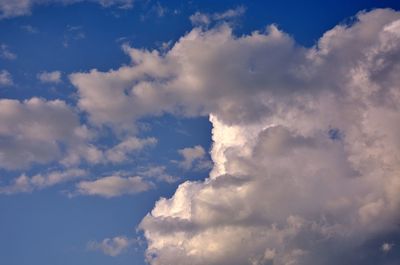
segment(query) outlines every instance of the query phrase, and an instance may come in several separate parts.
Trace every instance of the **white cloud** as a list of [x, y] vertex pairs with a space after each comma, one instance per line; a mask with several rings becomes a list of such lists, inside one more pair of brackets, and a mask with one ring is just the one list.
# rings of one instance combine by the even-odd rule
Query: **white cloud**
[[11, 74], [6, 70], [1, 70], [0, 73], [0, 86], [9, 86], [13, 85], [13, 80]]
[[17, 55], [11, 51], [7, 45], [3, 44], [1, 44], [0, 47], [0, 58], [6, 59], [9, 60], [13, 60], [17, 58]]
[[49, 4], [72, 4], [82, 2], [92, 2], [97, 3], [104, 7], [116, 7], [124, 9], [131, 8], [133, 7], [133, 0], [0, 0], [0, 19], [15, 17], [20, 16], [27, 15], [31, 14], [32, 8], [35, 6]]
[[194, 169], [197, 170], [208, 169], [212, 167], [211, 162], [207, 159], [206, 154], [204, 148], [198, 145], [197, 145], [193, 147], [189, 147], [178, 150], [178, 153], [182, 156], [183, 160], [178, 162], [180, 167], [181, 167], [186, 170]]
[[60, 71], [56, 71], [48, 72], [44, 71], [46, 72], [42, 72], [38, 74], [37, 73], [37, 77], [41, 82], [46, 83], [54, 83], [56, 84], [61, 82], [61, 79], [62, 75]]
[[[125, 130], [134, 131], [134, 121], [139, 118], [147, 114], [157, 114], [161, 112], [170, 105], [168, 96], [161, 100], [157, 97], [161, 97], [151, 84], [144, 82], [139, 82], [137, 87], [133, 85], [135, 81], [147, 79], [144, 75], [153, 76], [159, 78], [167, 77], [173, 73], [168, 65], [162, 66], [158, 52], [151, 52], [135, 50], [128, 47], [124, 46], [125, 53], [136, 54], [133, 63], [138, 63], [138, 67], [123, 67], [116, 71], [111, 71], [108, 73], [103, 73], [94, 69], [89, 73], [75, 73], [70, 75], [71, 82], [77, 87], [80, 98], [78, 104], [81, 109], [87, 112], [92, 123], [99, 125], [108, 125], [118, 131]], [[134, 95], [140, 93], [140, 98]], [[97, 92], [92, 88], [98, 87]], [[113, 100], [108, 100], [113, 97]]]
[[240, 6], [234, 9], [230, 9], [224, 12], [218, 13], [218, 12], [210, 14], [206, 13], [197, 12], [194, 14], [190, 16], [190, 20], [193, 25], [196, 26], [206, 26], [212, 23], [213, 22], [224, 21], [228, 21], [235, 18], [242, 16], [245, 12], [247, 10], [242, 6]]
[[88, 142], [90, 133], [86, 127], [80, 125], [78, 115], [64, 102], [60, 100], [52, 100], [48, 101], [38, 98], [30, 98], [32, 99], [22, 101], [7, 99], [0, 99], [0, 167], [7, 169], [20, 169], [25, 168], [34, 163], [44, 164], [54, 161], [61, 160], [69, 153], [88, 148]]
[[151, 137], [142, 139], [131, 136], [124, 139], [121, 142], [110, 148], [97, 146], [92, 142], [96, 136], [93, 130], [84, 125], [80, 124], [78, 114], [69, 106], [64, 101], [58, 100], [52, 100], [48, 101], [38, 98], [30, 98], [32, 99], [22, 101], [6, 99], [0, 99], [0, 167], [5, 169], [12, 170], [25, 169], [33, 164], [44, 164], [56, 161], [67, 167], [75, 167], [85, 162], [92, 164], [109, 163], [121, 163], [125, 161], [130, 160], [130, 156], [144, 148], [153, 146], [157, 143], [156, 139]]
[[114, 257], [123, 254], [132, 244], [136, 242], [136, 240], [130, 239], [125, 236], [115, 236], [117, 237], [110, 238], [106, 238], [100, 242], [95, 241], [91, 241], [87, 243], [87, 248], [94, 251], [99, 250], [105, 254], [106, 255]]
[[82, 181], [76, 184], [78, 194], [99, 196], [108, 198], [130, 194], [140, 193], [148, 190], [152, 188], [153, 184], [151, 182], [147, 182], [142, 178], [138, 176], [129, 177], [115, 176], [108, 176], [92, 181]]
[[[297, 61], [301, 56], [305, 56], [303, 49], [297, 48], [291, 39], [273, 26], [268, 29], [270, 33], [266, 34], [255, 32], [251, 36], [236, 39], [228, 26], [224, 25], [205, 32], [198, 28], [194, 29], [171, 48], [164, 56], [155, 51], [140, 50], [124, 46], [124, 51], [132, 58], [132, 65], [107, 72], [100, 72], [95, 69], [87, 73], [75, 73], [69, 76], [71, 81], [77, 88], [79, 95], [79, 107], [88, 113], [91, 121], [95, 124], [109, 125], [116, 130], [132, 130], [134, 121], [144, 116], [171, 112], [188, 116], [199, 115], [206, 115], [211, 112], [216, 113], [221, 117], [230, 122], [242, 121], [247, 122], [257, 118], [260, 113], [264, 112], [270, 108], [266, 99], [260, 100], [260, 94], [272, 93], [281, 91], [280, 86], [286, 87], [295, 82], [305, 82], [296, 76]], [[244, 86], [250, 86], [252, 92], [244, 96]], [[287, 66], [293, 72], [292, 76], [284, 71]], [[236, 67], [223, 68], [223, 65], [232, 65]], [[219, 72], [220, 78], [215, 77], [214, 72]], [[236, 64], [235, 61], [244, 61], [244, 64]], [[270, 86], [268, 90], [262, 89], [266, 85]], [[271, 75], [265, 75], [264, 72], [271, 72]], [[203, 50], [202, 55], [197, 51]], [[112, 97], [113, 101], [108, 100]]]
[[0, 194], [12, 194], [26, 192], [31, 192], [35, 190], [50, 187], [62, 183], [67, 182], [78, 179], [83, 177], [88, 173], [84, 170], [80, 169], [68, 169], [64, 171], [55, 171], [49, 172], [45, 174], [39, 174], [29, 177], [24, 174], [14, 179], [11, 184], [4, 186], [0, 186]]

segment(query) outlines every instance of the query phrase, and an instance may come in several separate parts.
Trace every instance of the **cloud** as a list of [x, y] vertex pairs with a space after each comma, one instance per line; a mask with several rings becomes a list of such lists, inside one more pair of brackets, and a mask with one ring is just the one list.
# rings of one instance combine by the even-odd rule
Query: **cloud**
[[[155, 146], [157, 139], [151, 137], [142, 139], [128, 135], [113, 147], [95, 145], [96, 132], [81, 124], [77, 112], [63, 101], [59, 100], [47, 100], [39, 98], [32, 98], [24, 101], [5, 99], [0, 99], [0, 167], [9, 170], [15, 170], [26, 169], [34, 164], [46, 164], [52, 162], [57, 162], [66, 167], [75, 167], [85, 162], [91, 164], [121, 163], [131, 160], [130, 156], [147, 147]], [[45, 74], [42, 79], [51, 82], [58, 80], [58, 74]], [[4, 76], [8, 76], [7, 71]]]
[[97, 3], [104, 7], [116, 7], [124, 9], [131, 8], [133, 7], [133, 0], [11, 0], [13, 1], [7, 0], [0, 0], [0, 19], [8, 18], [27, 15], [31, 14], [33, 6], [52, 4], [72, 4], [82, 2], [90, 2]]
[[[170, 68], [166, 64], [163, 68], [158, 52], [150, 52], [137, 50], [124, 46], [124, 52], [135, 54], [135, 58], [132, 63], [137, 63], [137, 67], [123, 67], [116, 71], [111, 71], [107, 73], [100, 72], [95, 69], [91, 70], [90, 73], [74, 73], [70, 75], [71, 82], [77, 87], [79, 95], [79, 100], [78, 105], [83, 111], [87, 112], [92, 123], [98, 125], [107, 125], [117, 131], [135, 131], [134, 121], [139, 118], [147, 114], [159, 114], [170, 105], [168, 96], [163, 101], [158, 98], [162, 95], [146, 82], [138, 82], [138, 87], [134, 86], [137, 81], [141, 80], [145, 81], [145, 76], [158, 78], [169, 77], [172, 73]], [[99, 89], [96, 91], [92, 90], [95, 86]], [[139, 97], [136, 96], [137, 92], [141, 94]], [[111, 102], [109, 98], [115, 99]]]
[[[214, 166], [206, 181], [183, 182], [170, 199], [161, 198], [140, 224], [148, 243], [147, 258], [151, 265], [172, 264], [208, 264], [212, 265], [237, 264], [355, 264], [345, 259], [364, 242], [398, 231], [400, 154], [399, 73], [400, 65], [400, 13], [387, 9], [358, 13], [354, 24], [337, 26], [325, 33], [315, 46], [307, 48], [299, 45], [289, 36], [272, 24], [264, 31], [236, 37], [227, 23], [209, 29], [196, 28], [180, 38], [170, 49], [162, 53], [123, 46], [124, 52], [131, 57], [131, 64], [104, 73], [95, 69], [85, 73], [74, 73], [69, 76], [78, 93], [78, 108], [88, 114], [91, 124], [109, 127], [120, 135], [136, 131], [135, 122], [145, 117], [170, 113], [187, 117], [208, 115], [213, 126], [211, 155]], [[90, 131], [79, 123], [78, 115], [62, 101], [33, 98], [25, 101], [0, 100], [0, 166], [9, 170], [34, 163], [48, 163], [55, 160], [67, 164], [86, 159], [95, 163], [106, 161], [120, 162], [128, 159], [129, 154], [156, 141], [128, 137], [106, 151], [87, 143]], [[78, 194], [112, 197], [146, 191], [154, 186], [144, 177], [163, 178], [164, 168], [154, 168], [143, 172], [142, 176], [125, 176], [116, 174], [90, 181], [81, 181], [75, 186]], [[51, 183], [50, 177], [36, 178], [23, 175], [7, 188], [16, 191], [25, 191]], [[205, 154], [204, 148], [196, 147], [181, 150], [183, 165], [190, 167]], [[121, 240], [109, 239], [94, 245], [112, 254], [118, 251]], [[55, 183], [65, 177], [54, 177]]]
[[6, 70], [1, 70], [0, 73], [0, 86], [9, 86], [13, 85], [13, 80], [11, 74]]
[[157, 139], [153, 138], [154, 137], [140, 139], [135, 137], [129, 137], [110, 149], [106, 151], [106, 154], [107, 160], [115, 163], [119, 163], [127, 160], [128, 159], [128, 155], [143, 149], [143, 148], [148, 147], [154, 146], [157, 142]]
[[212, 167], [211, 162], [207, 159], [206, 154], [204, 148], [198, 145], [197, 145], [193, 147], [189, 147], [178, 150], [178, 152], [183, 158], [183, 160], [178, 162], [179, 166], [186, 170], [194, 169], [197, 170], [208, 169]]
[[218, 12], [210, 14], [206, 13], [197, 12], [194, 14], [190, 16], [190, 20], [193, 25], [196, 26], [207, 26], [213, 22], [224, 21], [228, 21], [236, 18], [241, 16], [245, 13], [246, 9], [242, 6], [240, 6], [234, 9], [230, 9], [224, 12], [218, 13]]
[[161, 198], [140, 225], [148, 242], [147, 258], [151, 265], [172, 264], [322, 264], [353, 263], [348, 258], [363, 243], [396, 230], [400, 201], [397, 195], [400, 191], [399, 166], [400, 101], [398, 72], [400, 68], [400, 14], [388, 8], [358, 13], [354, 24], [337, 26], [325, 33], [315, 46], [307, 48], [299, 45], [289, 36], [272, 24], [264, 31], [238, 37], [234, 36], [229, 25], [222, 24], [210, 29], [196, 28], [182, 37], [167, 52], [150, 51], [124, 46], [124, 50], [131, 58], [131, 64], [108, 72], [94, 71], [70, 74], [70, 79], [79, 92], [78, 107], [87, 113], [92, 123], [107, 126], [116, 131], [135, 130], [133, 123], [143, 117], [165, 113], [187, 116], [209, 115], [213, 125], [211, 154], [214, 166], [209, 177], [203, 182], [183, 182], [170, 199]]
[[20, 28], [25, 31], [31, 34], [36, 34], [40, 32], [39, 29], [31, 25], [27, 24], [28, 25], [22, 25]]
[[109, 163], [118, 164], [126, 162], [131, 161], [135, 154], [144, 149], [155, 146], [157, 143], [157, 139], [153, 137], [143, 138], [138, 138], [134, 136], [128, 136], [115, 145], [110, 147], [100, 147], [93, 144], [88, 143], [78, 146], [74, 146], [74, 148], [71, 148], [64, 158], [60, 161], [62, 165], [68, 166], [80, 164], [83, 160], [91, 164], [105, 164]]
[[82, 26], [72, 26], [68, 25], [64, 33], [63, 44], [64, 48], [68, 48], [73, 41], [78, 41], [86, 38], [86, 34]]
[[49, 172], [45, 174], [39, 174], [29, 177], [24, 174], [14, 179], [11, 184], [4, 186], [0, 186], [0, 194], [6, 194], [8, 195], [18, 193], [28, 192], [53, 186], [58, 184], [67, 182], [81, 178], [87, 175], [87, 171], [80, 169], [68, 169], [64, 171], [55, 171]]
[[86, 150], [90, 147], [87, 142], [90, 138], [90, 133], [86, 126], [80, 125], [78, 115], [64, 101], [58, 100], [47, 100], [39, 98], [32, 98], [27, 100], [22, 101], [7, 99], [0, 99], [0, 167], [12, 170], [26, 168], [34, 163], [43, 164], [63, 159], [69, 153], [77, 152], [77, 150]]
[[139, 175], [145, 177], [154, 179], [159, 182], [175, 183], [176, 182], [180, 179], [179, 178], [171, 175], [166, 172], [166, 167], [164, 166], [151, 166], [147, 168], [145, 168], [139, 172]]
[[[94, 69], [87, 73], [75, 73], [70, 75], [70, 80], [78, 90], [79, 98], [78, 105], [83, 111], [87, 112], [92, 123], [109, 126], [115, 130], [135, 130], [133, 122], [147, 115], [157, 115], [167, 112], [184, 116], [207, 115], [211, 112], [230, 122], [248, 122], [258, 118], [261, 113], [266, 113], [271, 106], [266, 100], [260, 101], [260, 94], [280, 92], [294, 82], [299, 83], [299, 88], [305, 89], [304, 80], [297, 73], [301, 57], [306, 55], [304, 49], [296, 47], [290, 38], [273, 26], [269, 27], [267, 34], [255, 32], [249, 37], [236, 39], [226, 24], [208, 31], [196, 28], [182, 38], [163, 56], [157, 51], [140, 50], [126, 46], [122, 48], [131, 58], [133, 64], [107, 72], [100, 72]], [[246, 95], [243, 89], [246, 85], [252, 89]], [[199, 54], [198, 49], [203, 50], [204, 56]], [[287, 73], [286, 66], [294, 73]], [[215, 72], [219, 72], [220, 78], [215, 77]], [[263, 89], [265, 85], [270, 86], [268, 90]], [[232, 65], [229, 69], [222, 65]], [[245, 60], [243, 64], [234, 63]], [[271, 75], [264, 75], [268, 71]], [[112, 96], [113, 101], [108, 100]]]
[[381, 251], [384, 251], [382, 252], [387, 253], [391, 251], [394, 246], [394, 244], [390, 243], [383, 243], [381, 247]]
[[11, 51], [10, 50], [8, 46], [4, 44], [1, 44], [0, 47], [0, 58], [6, 59], [9, 60], [15, 60], [17, 57], [17, 55]]
[[123, 254], [132, 244], [136, 242], [136, 240], [134, 240], [130, 239], [125, 236], [118, 236], [111, 238], [107, 238], [101, 241], [102, 242], [92, 241], [88, 242], [87, 247], [90, 250], [96, 251], [99, 250], [105, 254], [106, 255], [114, 257]]
[[60, 71], [56, 71], [48, 72], [44, 71], [46, 72], [42, 72], [38, 74], [37, 73], [37, 77], [41, 82], [46, 83], [54, 83], [56, 84], [61, 82], [61, 77], [62, 75]]
[[128, 177], [122, 177], [117, 175], [115, 176], [109, 176], [105, 177], [92, 181], [82, 181], [76, 184], [78, 194], [85, 195], [99, 196], [108, 198], [130, 194], [140, 193], [148, 190], [152, 188], [153, 184], [151, 182], [147, 182], [142, 178], [138, 176]]

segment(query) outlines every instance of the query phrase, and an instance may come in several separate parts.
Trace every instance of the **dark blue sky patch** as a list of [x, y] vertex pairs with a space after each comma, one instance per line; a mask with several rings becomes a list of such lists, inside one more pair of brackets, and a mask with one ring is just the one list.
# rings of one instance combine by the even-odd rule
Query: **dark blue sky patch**
[[344, 136], [343, 132], [336, 128], [332, 128], [328, 130], [328, 134], [330, 139], [335, 141], [338, 140], [342, 140]]

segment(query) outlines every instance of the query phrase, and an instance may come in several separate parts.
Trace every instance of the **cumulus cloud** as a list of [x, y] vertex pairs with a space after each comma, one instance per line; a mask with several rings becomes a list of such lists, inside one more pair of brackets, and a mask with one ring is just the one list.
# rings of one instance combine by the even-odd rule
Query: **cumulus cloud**
[[30, 98], [32, 99], [22, 101], [7, 99], [0, 99], [0, 167], [7, 169], [18, 169], [25, 168], [34, 163], [44, 164], [63, 158], [70, 153], [74, 153], [78, 150], [85, 150], [89, 148], [87, 142], [90, 137], [90, 133], [86, 126], [81, 125], [77, 114], [64, 101], [58, 100], [47, 100], [39, 98]]
[[[132, 65], [107, 72], [100, 72], [94, 69], [87, 73], [75, 73], [69, 76], [71, 81], [77, 88], [79, 96], [78, 106], [88, 114], [92, 123], [106, 125], [118, 130], [132, 130], [133, 122], [144, 116], [161, 114], [165, 112], [188, 116], [216, 113], [227, 122], [252, 122], [273, 107], [264, 95], [268, 93], [280, 94], [293, 83], [299, 83], [299, 89], [306, 89], [304, 77], [297, 74], [301, 69], [300, 60], [305, 54], [305, 50], [296, 46], [290, 38], [273, 26], [269, 27], [267, 33], [254, 32], [251, 36], [236, 38], [227, 24], [207, 31], [195, 28], [174, 45], [168, 53], [162, 55], [157, 51], [149, 51], [123, 46], [124, 51], [131, 57]], [[268, 90], [263, 89], [265, 85], [270, 86]], [[242, 88], [249, 86], [248, 92]], [[236, 64], [241, 60], [244, 64]], [[266, 76], [264, 72], [271, 72]], [[222, 67], [227, 64], [231, 67]], [[289, 72], [282, 70], [288, 68]], [[217, 71], [219, 76], [214, 75]], [[113, 101], [107, 100], [112, 97]], [[263, 94], [262, 101], [260, 95]]]
[[[212, 157], [214, 166], [209, 178], [203, 182], [186, 182], [181, 184], [172, 198], [159, 200], [150, 214], [146, 216], [140, 225], [148, 241], [147, 257], [150, 264], [337, 264], [338, 260], [349, 263], [346, 259], [362, 243], [380, 234], [396, 231], [400, 201], [397, 195], [400, 190], [399, 169], [399, 93], [400, 13], [386, 9], [359, 13], [353, 25], [338, 25], [324, 34], [315, 46], [308, 48], [299, 46], [287, 35], [274, 26], [268, 27], [266, 31], [239, 37], [234, 36], [230, 27], [224, 24], [208, 30], [196, 28], [180, 39], [169, 51], [162, 55], [155, 51], [140, 50], [125, 46], [124, 50], [132, 57], [132, 64], [109, 72], [76, 73], [70, 76], [80, 95], [79, 106], [88, 113], [92, 122], [114, 126], [151, 114], [169, 112], [186, 116], [211, 114], [213, 129]], [[115, 98], [117, 102], [107, 102], [110, 97]]]
[[13, 80], [11, 74], [6, 70], [1, 70], [0, 73], [0, 86], [9, 86], [13, 85]]
[[143, 192], [153, 188], [153, 183], [145, 181], [142, 177], [137, 176], [129, 177], [125, 177], [116, 175], [104, 177], [93, 181], [82, 181], [76, 184], [77, 192], [78, 194], [85, 195], [99, 196], [107, 198], [115, 197], [129, 194], [133, 194]]
[[117, 237], [110, 238], [106, 238], [100, 242], [94, 241], [92, 241], [88, 242], [87, 246], [88, 250], [98, 251], [96, 250], [98, 250], [102, 252], [106, 255], [114, 257], [123, 254], [132, 244], [136, 242], [136, 240], [130, 239], [125, 236], [115, 236]]
[[207, 264], [211, 265], [238, 264], [357, 264], [357, 257], [351, 254], [364, 242], [398, 230], [398, 223], [400, 180], [399, 175], [400, 87], [400, 14], [389, 8], [358, 13], [353, 24], [337, 26], [325, 33], [313, 47], [301, 47], [289, 36], [273, 25], [262, 31], [236, 37], [228, 24], [222, 24], [210, 29], [196, 28], [181, 38], [165, 53], [136, 49], [124, 45], [124, 51], [131, 57], [132, 63], [108, 72], [93, 70], [87, 73], [75, 73], [69, 76], [79, 93], [78, 105], [94, 124], [109, 126], [115, 130], [133, 130], [128, 126], [142, 117], [167, 112], [183, 116], [209, 115], [213, 125], [211, 154], [214, 165], [209, 177], [203, 182], [184, 182], [170, 199], [161, 198], [140, 225], [148, 242], [147, 259], [152, 265], [173, 264]]
[[[315, 46], [307, 48], [299, 45], [289, 36], [272, 25], [264, 31], [236, 37], [228, 24], [220, 24], [211, 29], [195, 28], [164, 52], [141, 50], [124, 45], [123, 49], [131, 58], [131, 64], [106, 72], [95, 70], [85, 73], [74, 73], [69, 76], [78, 93], [78, 107], [87, 114], [92, 124], [109, 127], [121, 135], [135, 131], [135, 121], [148, 116], [169, 113], [186, 116], [210, 115], [213, 143], [211, 153], [213, 168], [206, 181], [183, 182], [170, 199], [162, 198], [140, 224], [148, 243], [147, 258], [152, 265], [175, 264], [207, 265], [244, 264], [254, 265], [271, 264], [357, 264], [357, 260], [346, 260], [350, 253], [365, 242], [398, 230], [400, 179], [400, 140], [400, 89], [400, 14], [387, 8], [358, 14], [352, 25], [338, 25], [324, 34]], [[0, 100], [0, 167], [11, 169], [34, 163], [45, 163], [59, 159], [67, 165], [84, 158], [95, 163], [106, 161], [115, 163], [127, 160], [131, 153], [155, 143], [155, 139], [126, 138], [106, 151], [86, 143], [90, 133], [86, 127], [80, 125], [77, 114], [63, 102], [33, 98], [25, 101]], [[164, 178], [165, 168], [155, 168], [143, 172], [142, 176], [113, 175], [76, 184], [76, 193], [84, 195], [95, 195], [107, 198], [146, 191], [154, 186], [144, 177]], [[70, 177], [57, 175], [36, 177], [21, 176], [3, 190], [4, 194], [52, 185]], [[196, 146], [180, 150], [184, 166], [190, 168], [206, 154], [203, 148]], [[92, 245], [115, 256], [126, 246], [126, 240], [107, 239]], [[380, 248], [387, 253], [393, 246], [386, 242]], [[72, 147], [64, 154], [63, 145]]]
[[104, 7], [110, 7], [114, 6], [120, 8], [126, 9], [127, 8], [132, 8], [134, 0], [0, 0], [0, 19], [20, 16], [27, 15], [31, 14], [32, 8], [37, 5], [54, 4], [71, 4], [75, 3], [84, 2], [84, 1], [97, 3]]
[[4, 186], [0, 186], [0, 194], [6, 194], [8, 195], [17, 193], [28, 192], [53, 186], [58, 184], [67, 182], [75, 180], [83, 177], [88, 173], [84, 170], [80, 169], [68, 169], [64, 171], [55, 171], [49, 172], [45, 174], [39, 174], [31, 176], [30, 177], [24, 174], [16, 178], [8, 185]]
[[61, 77], [62, 75], [60, 71], [56, 71], [48, 72], [45, 71], [38, 74], [37, 73], [37, 77], [41, 82], [46, 83], [54, 83], [56, 84], [61, 82]]
[[193, 147], [189, 147], [178, 150], [178, 153], [182, 156], [183, 160], [182, 161], [178, 161], [179, 166], [186, 170], [194, 169], [197, 170], [208, 169], [212, 167], [211, 163], [206, 156], [206, 153], [203, 147], [199, 145], [197, 145]]
[[[44, 164], [52, 162], [58, 162], [65, 167], [75, 167], [85, 162], [92, 164], [121, 163], [131, 160], [133, 154], [147, 147], [155, 146], [157, 139], [151, 137], [142, 139], [131, 136], [124, 138], [118, 143], [111, 147], [103, 146], [96, 146], [93, 142], [96, 138], [95, 132], [80, 123], [78, 113], [63, 101], [59, 100], [47, 100], [39, 98], [33, 98], [23, 101], [4, 99], [0, 99], [0, 168], [11, 170], [25, 169], [34, 164]], [[51, 75], [44, 78], [50, 82], [56, 81]]]

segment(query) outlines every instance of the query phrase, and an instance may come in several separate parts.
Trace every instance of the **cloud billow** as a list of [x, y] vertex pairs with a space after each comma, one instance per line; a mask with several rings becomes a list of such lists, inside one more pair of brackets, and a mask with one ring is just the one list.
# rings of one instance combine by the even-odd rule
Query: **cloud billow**
[[[398, 194], [400, 190], [400, 143], [398, 136], [400, 132], [400, 77], [400, 13], [386, 8], [357, 14], [357, 20], [351, 25], [338, 25], [324, 34], [315, 46], [306, 48], [296, 44], [294, 40], [275, 26], [269, 26], [265, 32], [256, 32], [239, 37], [234, 36], [229, 25], [223, 24], [211, 29], [196, 28], [184, 36], [165, 54], [124, 46], [124, 51], [133, 59], [130, 65], [106, 72], [73, 73], [69, 78], [78, 90], [80, 109], [87, 113], [92, 123], [109, 126], [116, 131], [136, 129], [130, 125], [142, 117], [166, 112], [187, 116], [209, 115], [213, 125], [211, 154], [214, 165], [209, 177], [203, 182], [184, 182], [170, 199], [160, 199], [140, 224], [148, 243], [147, 258], [152, 265], [174, 264], [241, 265], [338, 264], [363, 242], [398, 229], [397, 224], [400, 201]], [[351, 264], [362, 264], [354, 256]], [[381, 252], [380, 245], [375, 251]]]

